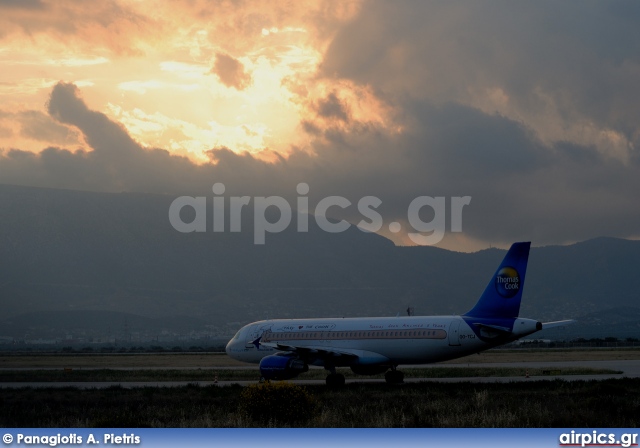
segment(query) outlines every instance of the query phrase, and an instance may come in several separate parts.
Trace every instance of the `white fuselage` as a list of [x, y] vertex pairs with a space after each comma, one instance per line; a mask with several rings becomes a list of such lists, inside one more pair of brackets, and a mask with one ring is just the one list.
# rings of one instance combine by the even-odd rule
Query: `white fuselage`
[[536, 331], [536, 321], [528, 319], [516, 319], [513, 326], [513, 333], [508, 339], [502, 338], [499, 342], [481, 340], [461, 316], [413, 316], [411, 317], [296, 319], [260, 321], [244, 326], [227, 345], [226, 350], [231, 358], [250, 363], [259, 363], [263, 357], [275, 354], [279, 350], [255, 343], [258, 338], [264, 343], [278, 343], [284, 345], [314, 349], [325, 349], [357, 355], [357, 360], [347, 357], [342, 361], [339, 357], [335, 359], [335, 366], [358, 365], [362, 366], [387, 364], [391, 365], [432, 363], [457, 358], [478, 352], [532, 333]]

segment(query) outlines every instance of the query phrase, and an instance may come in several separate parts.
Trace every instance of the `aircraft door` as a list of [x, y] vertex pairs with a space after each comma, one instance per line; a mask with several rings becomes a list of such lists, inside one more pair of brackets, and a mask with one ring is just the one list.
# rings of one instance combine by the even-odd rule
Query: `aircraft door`
[[461, 323], [459, 319], [453, 319], [449, 327], [448, 337], [449, 345], [452, 346], [459, 346], [460, 344], [459, 334], [460, 324]]

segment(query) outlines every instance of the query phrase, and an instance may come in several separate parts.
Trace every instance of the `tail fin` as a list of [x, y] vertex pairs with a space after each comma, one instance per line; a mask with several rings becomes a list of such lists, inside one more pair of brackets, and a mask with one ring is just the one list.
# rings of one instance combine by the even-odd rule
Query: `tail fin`
[[512, 245], [499, 267], [476, 304], [471, 310], [464, 314], [465, 316], [485, 318], [514, 318], [518, 317], [523, 290], [530, 246], [530, 242], [519, 242]]

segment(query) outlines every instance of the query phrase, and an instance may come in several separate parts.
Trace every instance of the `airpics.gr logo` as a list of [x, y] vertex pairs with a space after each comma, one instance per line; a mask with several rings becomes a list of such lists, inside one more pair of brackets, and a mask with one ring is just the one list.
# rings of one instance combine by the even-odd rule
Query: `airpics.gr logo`
[[520, 278], [516, 269], [512, 267], [504, 267], [499, 270], [496, 276], [495, 283], [496, 290], [503, 298], [510, 298], [515, 296], [519, 292], [520, 286]]

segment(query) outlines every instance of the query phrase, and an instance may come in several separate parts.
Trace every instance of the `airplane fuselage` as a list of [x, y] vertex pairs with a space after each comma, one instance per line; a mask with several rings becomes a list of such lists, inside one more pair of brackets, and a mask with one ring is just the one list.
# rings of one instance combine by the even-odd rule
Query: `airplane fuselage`
[[[485, 337], [461, 316], [407, 316], [407, 317], [295, 319], [259, 321], [243, 327], [229, 343], [226, 350], [231, 357], [244, 362], [258, 363], [266, 356], [275, 354], [279, 351], [262, 343], [276, 343], [314, 349], [329, 349], [340, 352], [358, 354], [357, 359], [335, 357], [335, 366], [423, 364], [443, 361], [469, 355], [508, 342], [504, 337], [495, 339]], [[513, 332], [509, 339], [514, 340], [536, 331], [536, 321], [518, 318], [513, 320]]]
[[226, 352], [237, 360], [260, 364], [261, 378], [281, 380], [293, 378], [307, 371], [309, 365], [322, 366], [330, 372], [326, 380], [328, 386], [344, 385], [345, 376], [336, 372], [336, 367], [347, 366], [356, 374], [371, 375], [385, 372], [385, 380], [394, 385], [403, 381], [403, 373], [395, 368], [400, 365], [433, 363], [461, 357], [514, 341], [543, 329], [567, 324], [569, 321], [543, 323], [518, 317], [530, 247], [529, 241], [512, 245], [473, 308], [461, 316], [412, 316], [389, 318], [293, 319], [260, 321], [244, 326], [227, 345]]

